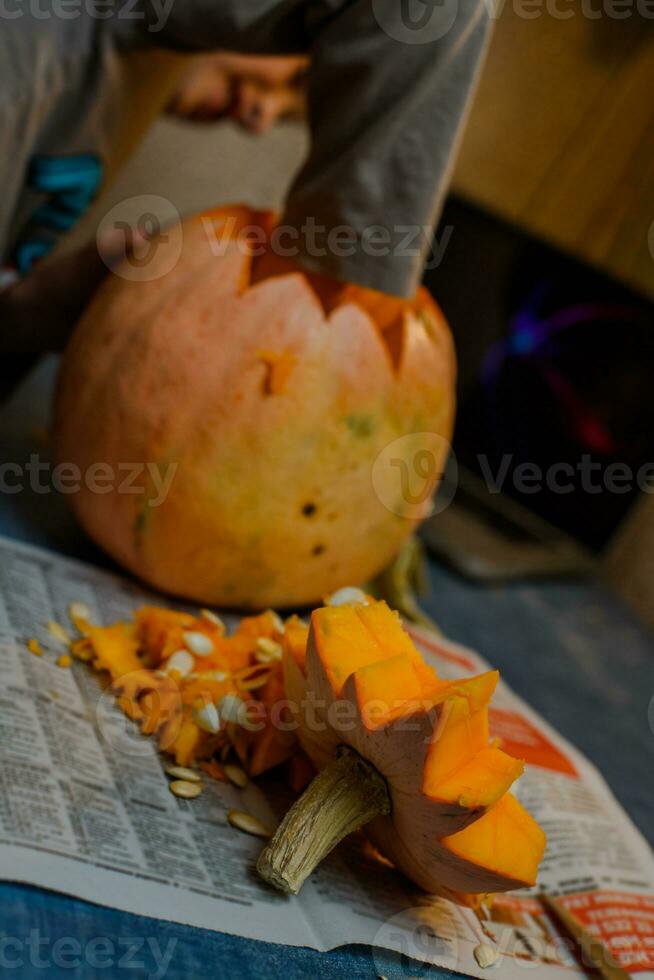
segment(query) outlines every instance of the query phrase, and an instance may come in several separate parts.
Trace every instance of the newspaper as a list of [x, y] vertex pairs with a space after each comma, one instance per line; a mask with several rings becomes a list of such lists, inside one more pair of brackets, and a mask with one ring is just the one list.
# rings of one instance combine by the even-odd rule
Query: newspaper
[[[650, 850], [596, 770], [503, 684], [499, 686], [492, 711], [492, 727], [508, 751], [528, 761], [516, 793], [546, 830], [549, 841], [537, 891], [499, 896], [484, 917], [411, 889], [404, 879], [374, 859], [357, 839], [343, 844], [320, 867], [296, 898], [279, 895], [260, 883], [253, 868], [262, 842], [229, 827], [225, 815], [232, 806], [249, 811], [272, 826], [286, 802], [271, 779], [243, 791], [208, 779], [204, 794], [193, 802], [172, 797], [154, 742], [139, 735], [84, 663], [63, 670], [55, 664], [62, 651], [45, 625], [50, 621], [66, 622], [68, 604], [81, 600], [92, 609], [94, 621], [106, 623], [125, 617], [152, 597], [126, 579], [67, 558], [0, 537], [0, 667], [4, 683], [0, 701], [0, 874], [4, 879], [31, 883], [131, 912], [256, 939], [327, 950], [349, 943], [365, 943], [481, 978], [484, 974], [473, 954], [482, 942], [495, 948], [505, 979], [527, 966], [538, 968], [539, 979], [587, 972], [577, 945], [559, 927], [538, 893], [556, 894], [587, 932], [608, 944], [615, 962], [641, 980], [654, 980], [654, 861]], [[442, 676], [454, 678], [489, 669], [477, 653], [410, 627], [419, 648]], [[45, 650], [43, 657], [30, 656], [25, 645], [34, 636]]]

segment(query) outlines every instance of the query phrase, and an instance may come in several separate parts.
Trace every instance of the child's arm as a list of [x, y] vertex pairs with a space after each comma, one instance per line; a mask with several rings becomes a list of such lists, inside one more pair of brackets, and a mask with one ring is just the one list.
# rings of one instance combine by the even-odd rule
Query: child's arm
[[[288, 53], [302, 51], [310, 53], [309, 96], [312, 150], [291, 191], [284, 220], [297, 229], [306, 228], [297, 241], [289, 237], [284, 244], [298, 247], [300, 262], [312, 269], [398, 295], [409, 295], [415, 290], [452, 164], [453, 153], [484, 50], [489, 20], [482, 0], [247, 0], [191, 0], [173, 5], [167, 20], [151, 37], [154, 42], [193, 51], [221, 47], [253, 53]], [[160, 23], [161, 5], [148, 0], [146, 7], [151, 28]], [[344, 229], [328, 241], [328, 231]]]

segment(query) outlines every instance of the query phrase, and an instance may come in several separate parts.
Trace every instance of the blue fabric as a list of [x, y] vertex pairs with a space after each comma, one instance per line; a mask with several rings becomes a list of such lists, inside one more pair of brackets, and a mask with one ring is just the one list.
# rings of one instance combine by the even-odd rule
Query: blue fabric
[[323, 955], [312, 950], [252, 941], [221, 933], [187, 927], [99, 907], [76, 899], [27, 886], [2, 884], [0, 888], [1, 926], [0, 937], [0, 978], [53, 980], [92, 977], [122, 980], [132, 977], [146, 977], [169, 980], [199, 980], [206, 977], [221, 980], [263, 980], [267, 978], [294, 980], [313, 978], [360, 980], [379, 977], [420, 977], [448, 980], [456, 976], [449, 971], [431, 967], [420, 968], [415, 962], [382, 952], [359, 947], [346, 947]]
[[[654, 639], [610, 596], [594, 582], [558, 582], [478, 588], [431, 563], [428, 610], [449, 636], [478, 649], [500, 670], [509, 684], [594, 761], [642, 832], [652, 841], [654, 742], [648, 721], [648, 706], [654, 690]], [[415, 962], [357, 946], [326, 953], [250, 941], [128, 914], [26, 886], [2, 882], [0, 894], [0, 977], [96, 978], [165, 977], [169, 980], [215, 977], [224, 980], [319, 978], [429, 977], [444, 980], [454, 975], [445, 969], [417, 967]], [[80, 534], [57, 495], [36, 493], [28, 487], [16, 494], [0, 493], [0, 532], [89, 560], [105, 561]], [[0, 460], [24, 462], [35, 452], [47, 458], [35, 439], [34, 426], [43, 425], [51, 387], [52, 364], [43, 365], [0, 413]], [[160, 957], [171, 951], [169, 963]]]

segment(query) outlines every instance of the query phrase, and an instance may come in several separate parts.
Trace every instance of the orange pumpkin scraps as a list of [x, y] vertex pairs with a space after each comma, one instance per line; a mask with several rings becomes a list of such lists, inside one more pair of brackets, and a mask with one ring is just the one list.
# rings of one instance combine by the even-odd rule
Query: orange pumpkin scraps
[[265, 879], [282, 890], [295, 894], [316, 865], [345, 835], [363, 826], [377, 849], [424, 889], [466, 902], [467, 896], [533, 885], [546, 840], [541, 828], [508, 791], [524, 766], [488, 740], [488, 705], [499, 677], [495, 671], [455, 682], [442, 681], [424, 663], [398, 620], [384, 602], [369, 602], [317, 609], [312, 615], [306, 655], [302, 657], [300, 640], [285, 639], [283, 664], [288, 688], [301, 705], [299, 735], [303, 748], [320, 773], [289, 812], [259, 859], [258, 870]]
[[422, 659], [395, 612], [363, 594], [360, 599], [314, 610], [310, 626], [294, 615], [284, 623], [272, 610], [243, 619], [230, 636], [214, 614], [179, 613], [151, 606], [138, 609], [132, 621], [101, 627], [80, 621], [85, 634], [72, 642], [70, 652], [107, 674], [118, 706], [180, 766], [239, 786], [281, 764], [292, 791], [304, 791], [260, 857], [258, 868], [265, 879], [285, 890], [296, 892], [319, 860], [345, 835], [363, 826], [378, 853], [427, 890], [470, 905], [487, 893], [534, 884], [545, 841], [543, 832], [509, 790], [523, 766], [489, 739], [488, 707], [499, 678], [496, 671], [455, 681], [442, 680]]
[[199, 766], [200, 770], [206, 773], [212, 778], [225, 782], [226, 778], [225, 772], [223, 766], [218, 763], [214, 758], [209, 761], [200, 762]]
[[95, 669], [107, 671], [114, 682], [133, 672], [141, 670], [143, 665], [138, 655], [138, 639], [134, 627], [130, 624], [119, 622], [108, 627], [90, 627], [87, 634], [88, 640], [93, 650]]
[[[160, 750], [174, 757], [176, 764], [186, 767], [205, 761], [207, 774], [223, 772], [213, 755], [231, 745], [250, 775], [258, 775], [290, 759], [298, 749], [295, 734], [281, 723], [280, 706], [284, 699], [280, 641], [285, 633], [284, 623], [272, 609], [243, 619], [229, 637], [221, 620], [207, 609], [197, 615], [146, 605], [135, 612], [133, 623], [120, 622], [103, 628], [83, 622], [84, 635], [72, 642], [71, 651], [77, 658], [91, 662], [95, 669], [109, 673], [117, 704], [139, 726], [142, 734], [156, 737]], [[269, 652], [262, 664], [262, 647]]]
[[177, 650], [183, 647], [182, 632], [191, 628], [195, 622], [194, 617], [188, 614], [157, 607], [145, 606], [135, 612], [135, 620], [137, 636], [139, 643], [154, 667], [159, 664]]

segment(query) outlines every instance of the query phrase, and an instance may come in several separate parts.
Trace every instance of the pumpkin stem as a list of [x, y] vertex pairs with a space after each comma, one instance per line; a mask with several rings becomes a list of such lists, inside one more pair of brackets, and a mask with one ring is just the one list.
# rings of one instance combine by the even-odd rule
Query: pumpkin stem
[[391, 803], [386, 782], [374, 767], [351, 749], [343, 748], [336, 760], [320, 772], [286, 815], [272, 839], [262, 852], [257, 863], [257, 871], [269, 883], [285, 893], [297, 894], [305, 880], [328, 853], [345, 837], [376, 817], [390, 813]]

